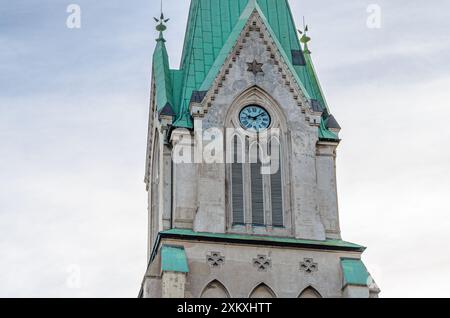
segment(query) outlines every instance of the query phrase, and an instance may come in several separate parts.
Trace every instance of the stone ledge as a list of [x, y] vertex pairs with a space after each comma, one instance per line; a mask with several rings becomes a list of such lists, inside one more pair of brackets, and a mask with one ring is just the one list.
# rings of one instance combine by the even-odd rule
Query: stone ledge
[[[158, 241], [164, 238], [178, 239], [200, 241], [209, 241], [224, 242], [246, 244], [252, 244], [271, 246], [284, 246], [306, 248], [341, 251], [363, 252], [366, 248], [363, 246], [341, 240], [328, 239], [323, 241], [308, 240], [302, 239], [264, 236], [246, 235], [235, 234], [213, 233], [195, 232], [191, 230], [181, 229], [172, 229], [158, 233]], [[158, 247], [155, 244], [153, 254], [154, 254]]]

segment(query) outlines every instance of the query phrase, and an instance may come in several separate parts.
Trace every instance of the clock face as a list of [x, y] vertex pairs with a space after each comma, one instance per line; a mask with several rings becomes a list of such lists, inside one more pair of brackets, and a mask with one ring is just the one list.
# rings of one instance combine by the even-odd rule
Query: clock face
[[268, 112], [263, 108], [259, 106], [255, 105], [251, 105], [243, 108], [239, 115], [239, 120], [242, 127], [248, 130], [258, 132], [262, 131], [266, 129], [270, 126], [271, 122], [271, 118]]

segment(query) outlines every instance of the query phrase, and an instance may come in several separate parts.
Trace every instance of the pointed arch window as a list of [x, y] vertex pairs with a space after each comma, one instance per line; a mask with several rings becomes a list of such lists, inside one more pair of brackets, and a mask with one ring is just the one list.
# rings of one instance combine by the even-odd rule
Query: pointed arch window
[[257, 136], [253, 140], [247, 136], [235, 136], [232, 137], [233, 162], [230, 165], [230, 176], [229, 180], [230, 188], [230, 202], [232, 225], [249, 225], [259, 227], [271, 226], [272, 227], [285, 227], [284, 217], [283, 180], [282, 181], [283, 169], [279, 156], [281, 155], [281, 147], [278, 138], [272, 138], [268, 141], [261, 143]]
[[216, 280], [214, 280], [207, 285], [202, 292], [200, 298], [230, 298], [230, 296], [227, 290], [223, 284]]
[[261, 284], [254, 288], [249, 297], [250, 298], [276, 298], [276, 296], [272, 289], [265, 284], [263, 283], [261, 283]]
[[314, 288], [310, 286], [306, 288], [301, 292], [301, 293], [298, 298], [322, 298], [322, 297], [318, 291]]
[[[230, 232], [257, 234], [269, 234], [285, 236], [291, 235], [291, 217], [289, 201], [289, 168], [288, 161], [285, 155], [288, 137], [284, 117], [278, 106], [268, 95], [258, 88], [253, 88], [241, 96], [230, 109], [226, 128], [233, 128], [233, 134], [227, 134], [226, 146], [227, 156], [227, 186], [228, 226]], [[266, 126], [259, 131], [248, 129], [249, 124], [255, 125], [255, 120], [258, 116], [252, 108], [258, 108], [263, 110], [259, 123]], [[243, 118], [242, 114], [249, 114]]]

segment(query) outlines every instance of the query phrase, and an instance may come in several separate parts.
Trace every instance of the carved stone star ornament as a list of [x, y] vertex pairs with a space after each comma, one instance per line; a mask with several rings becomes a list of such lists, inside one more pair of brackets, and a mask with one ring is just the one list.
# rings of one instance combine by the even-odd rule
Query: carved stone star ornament
[[248, 67], [247, 71], [252, 72], [255, 76], [259, 73], [263, 73], [262, 66], [263, 68], [263, 63], [258, 63], [256, 59], [252, 62], [247, 62]]

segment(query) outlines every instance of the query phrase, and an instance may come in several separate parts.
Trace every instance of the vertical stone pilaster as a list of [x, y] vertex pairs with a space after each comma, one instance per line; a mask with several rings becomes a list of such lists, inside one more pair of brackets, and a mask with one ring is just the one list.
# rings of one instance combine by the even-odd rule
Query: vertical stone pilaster
[[[198, 183], [197, 164], [194, 163], [193, 152], [193, 139], [190, 131], [183, 129], [177, 129], [172, 132], [171, 140], [172, 146], [172, 165], [173, 199], [172, 204], [173, 217], [172, 224], [174, 228], [192, 229], [196, 210], [197, 210], [197, 191]], [[179, 161], [180, 157], [182, 157], [182, 161]]]
[[162, 195], [163, 210], [162, 211], [162, 230], [170, 229], [171, 225], [172, 211], [172, 151], [169, 145], [165, 144], [163, 148], [162, 161], [161, 170], [162, 168], [162, 175], [161, 182], [163, 182]]
[[363, 286], [347, 285], [343, 290], [343, 297], [346, 298], [369, 298], [369, 289], [367, 286]]
[[226, 208], [225, 203], [225, 164], [201, 164], [199, 170], [199, 189], [198, 198], [199, 206], [194, 225], [194, 230], [200, 232], [223, 233], [225, 232], [226, 224], [226, 217], [225, 212]]
[[162, 277], [162, 298], [184, 298], [185, 294], [186, 274], [177, 272], [163, 272]]
[[315, 163], [315, 145], [311, 144], [313, 139], [309, 133], [302, 133], [296, 132], [291, 139], [293, 149], [293, 153], [291, 159], [292, 169], [293, 187], [292, 191], [293, 197], [293, 213], [295, 228], [295, 238], [317, 240], [325, 240], [326, 238], [324, 227], [318, 211], [317, 196], [317, 177]]
[[317, 199], [319, 212], [326, 231], [327, 238], [336, 239], [341, 239], [340, 231], [339, 216], [336, 175], [336, 150], [338, 143], [334, 142], [318, 142], [316, 150], [316, 162], [317, 184]]

